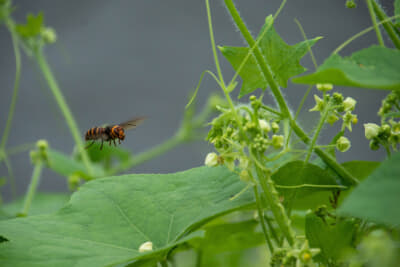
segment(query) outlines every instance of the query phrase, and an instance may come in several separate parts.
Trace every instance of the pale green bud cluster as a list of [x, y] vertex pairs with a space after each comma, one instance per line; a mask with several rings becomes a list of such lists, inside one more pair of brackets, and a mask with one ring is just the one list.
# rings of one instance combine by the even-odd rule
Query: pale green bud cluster
[[385, 123], [380, 126], [374, 123], [368, 123], [364, 124], [365, 135], [366, 139], [370, 140], [370, 148], [373, 150], [377, 150], [381, 145], [387, 148], [390, 146], [395, 150], [397, 150], [397, 147], [400, 143], [400, 122], [396, 122], [393, 120], [388, 121], [390, 124]]

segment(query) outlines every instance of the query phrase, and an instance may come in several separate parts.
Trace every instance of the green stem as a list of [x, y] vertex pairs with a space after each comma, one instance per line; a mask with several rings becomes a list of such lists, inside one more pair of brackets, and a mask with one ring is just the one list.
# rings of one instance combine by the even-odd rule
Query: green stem
[[35, 55], [35, 57], [44, 77], [45, 77], [49, 87], [52, 92], [61, 111], [65, 118], [78, 149], [78, 152], [81, 154], [82, 160], [90, 176], [93, 176], [93, 171], [91, 163], [87, 153], [84, 147], [81, 134], [72, 114], [59, 87], [49, 66], [44, 55], [40, 49]]
[[11, 125], [15, 109], [17, 99], [18, 95], [20, 78], [21, 72], [21, 57], [19, 48], [18, 43], [18, 38], [14, 30], [11, 22], [7, 20], [6, 22], [9, 30], [11, 34], [12, 41], [15, 57], [15, 77], [13, 93], [10, 106], [7, 120], [0, 146], [0, 150], [4, 150], [8, 139], [11, 128]]
[[366, 0], [367, 4], [370, 14], [370, 15], [373, 25], [374, 26], [378, 41], [380, 45], [380, 46], [384, 47], [385, 46], [384, 43], [380, 30], [377, 24], [376, 17], [373, 9], [372, 2], [374, 0]]
[[[272, 73], [268, 65], [266, 64], [265, 59], [262, 55], [259, 48], [255, 46], [254, 51], [254, 55], [260, 67], [262, 72], [264, 75], [279, 106], [282, 114], [287, 118], [291, 117], [289, 109], [283, 96], [280, 91], [279, 87], [273, 78]], [[224, 0], [225, 4], [233, 19], [245, 39], [250, 47], [252, 47], [256, 44], [254, 40], [240, 16], [236, 8], [231, 0]]]
[[28, 190], [26, 194], [23, 208], [20, 214], [23, 216], [27, 216], [34, 197], [37, 190], [40, 179], [41, 174], [43, 167], [43, 163], [40, 159], [39, 162], [34, 165], [34, 168], [30, 184], [29, 185]]
[[[307, 155], [305, 161], [305, 163], [308, 163], [317, 140], [325, 122], [326, 118], [329, 113], [330, 109], [330, 104], [328, 103], [324, 109], [314, 134], [309, 147]], [[326, 101], [326, 99], [324, 96], [324, 101]]]
[[[257, 61], [260, 66], [262, 71], [270, 86], [272, 92], [281, 110], [282, 114], [286, 117], [290, 119], [290, 123], [294, 131], [304, 143], [308, 144], [310, 140], [308, 136], [304, 132], [291, 117], [291, 114], [281, 93], [278, 85], [272, 76], [271, 72], [268, 67], [257, 46], [254, 50], [254, 54]], [[340, 175], [346, 184], [359, 184], [358, 180], [349, 173], [344, 167], [337, 163], [335, 159], [321, 149], [316, 148], [314, 151], [323, 161]], [[232, 0], [224, 0], [227, 7], [234, 21], [249, 45], [250, 48], [254, 44], [254, 40], [249, 32], [246, 27], [234, 5]]]
[[[391, 39], [393, 43], [396, 47], [398, 49], [400, 49], [400, 41], [399, 37], [395, 32], [395, 28], [391, 21], [389, 21], [384, 23], [383, 22], [383, 27], [384, 27], [387, 33]], [[374, 1], [372, 1], [373, 8], [376, 15], [381, 22], [387, 19], [387, 16], [380, 6]]]
[[278, 194], [276, 190], [273, 182], [270, 177], [265, 174], [262, 170], [256, 167], [257, 176], [258, 176], [260, 184], [263, 190], [265, 197], [271, 208], [271, 210], [277, 223], [290, 246], [293, 246], [295, 242], [295, 234], [290, 225], [290, 220], [287, 215], [284, 208], [280, 202]]
[[280, 244], [280, 240], [271, 222], [270, 218], [266, 215], [264, 215], [264, 218], [268, 226], [270, 232], [276, 243], [276, 244]]
[[130, 160], [122, 164], [115, 168], [110, 170], [108, 174], [111, 175], [124, 171], [142, 163], [147, 161], [172, 149], [181, 143], [185, 141], [182, 135], [177, 134], [163, 143], [152, 148], [131, 158]]
[[270, 251], [272, 253], [274, 252], [274, 248], [268, 234], [265, 224], [263, 210], [261, 203], [261, 199], [258, 192], [257, 185], [255, 185], [253, 186], [254, 194], [256, 199], [256, 203], [259, 217], [261, 225], [264, 235], [266, 241]]
[[160, 265], [163, 267], [168, 267], [168, 263], [166, 259], [164, 259], [160, 261]]

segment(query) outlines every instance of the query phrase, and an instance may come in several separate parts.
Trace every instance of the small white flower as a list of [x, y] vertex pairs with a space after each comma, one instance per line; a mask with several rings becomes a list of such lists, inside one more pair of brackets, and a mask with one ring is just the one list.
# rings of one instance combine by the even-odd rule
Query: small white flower
[[380, 128], [380, 126], [374, 123], [366, 123], [365, 125], [364, 123], [365, 133], [365, 137], [369, 140], [370, 140], [378, 136]]
[[218, 155], [216, 153], [212, 152], [210, 153], [208, 153], [205, 159], [205, 162], [204, 162], [206, 166], [210, 167], [217, 166], [219, 162], [218, 161]]
[[351, 145], [350, 140], [347, 138], [343, 136], [342, 136], [337, 140], [336, 144], [336, 148], [341, 152], [346, 152], [349, 148], [350, 150]]
[[265, 132], [269, 132], [271, 130], [271, 126], [270, 125], [267, 121], [263, 119], [259, 119], [258, 121], [261, 129], [262, 130]]
[[346, 97], [344, 101], [343, 102], [343, 106], [345, 111], [350, 111], [354, 110], [355, 106], [357, 102], [356, 100], [350, 97]]
[[149, 252], [153, 250], [153, 243], [149, 241], [147, 241], [140, 245], [139, 250], [140, 253]]

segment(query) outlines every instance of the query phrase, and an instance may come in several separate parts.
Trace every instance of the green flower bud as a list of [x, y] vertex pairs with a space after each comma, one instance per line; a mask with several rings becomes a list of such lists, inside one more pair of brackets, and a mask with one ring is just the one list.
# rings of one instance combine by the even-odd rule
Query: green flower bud
[[68, 185], [70, 190], [73, 191], [77, 190], [80, 184], [81, 178], [77, 175], [72, 175], [68, 177]]
[[251, 95], [249, 98], [250, 101], [255, 101], [257, 99], [255, 95]]
[[243, 169], [240, 173], [239, 176], [241, 181], [248, 183], [251, 182], [251, 178], [247, 170]]
[[47, 27], [43, 29], [41, 33], [43, 39], [45, 43], [51, 44], [56, 42], [57, 38], [56, 32], [55, 32], [53, 28]]
[[346, 7], [350, 9], [355, 8], [356, 8], [356, 2], [355, 4], [354, 0], [347, 0], [346, 3]]
[[350, 150], [351, 144], [348, 138], [347, 138], [343, 136], [341, 136], [336, 142], [336, 148], [341, 152], [346, 152], [349, 148]]
[[343, 101], [343, 106], [345, 111], [353, 111], [355, 107], [356, 103], [356, 100], [352, 99], [354, 98], [348, 97]]
[[343, 95], [340, 93], [335, 92], [332, 96], [333, 97], [333, 101], [335, 105], [341, 105], [343, 102]]
[[277, 133], [278, 132], [280, 128], [278, 123], [274, 122], [273, 121], [271, 125], [273, 133]]
[[208, 153], [205, 159], [205, 165], [209, 167], [213, 167], [218, 165], [219, 164], [218, 155], [216, 153], [212, 152], [210, 153]]
[[284, 143], [284, 136], [280, 135], [273, 135], [272, 138], [272, 145], [274, 148], [279, 149], [279, 148], [283, 147]]
[[317, 89], [324, 92], [329, 91], [333, 89], [333, 84], [327, 83], [318, 83], [320, 84], [316, 84]]
[[[366, 139], [370, 140], [378, 136], [380, 130], [380, 126], [374, 123], [366, 123], [365, 125], [364, 123], [365, 135]], [[378, 147], [379, 149], [379, 144]]]
[[334, 114], [330, 114], [327, 119], [327, 122], [331, 125], [333, 125], [335, 122], [339, 120], [339, 118]]
[[36, 145], [39, 150], [43, 150], [48, 149], [49, 146], [47, 141], [42, 139], [40, 140], [38, 140], [36, 144]]
[[369, 145], [371, 150], [378, 150], [380, 146], [379, 143], [380, 142], [376, 139], [372, 139], [374, 140], [371, 140]]
[[390, 125], [386, 124], [385, 124], [381, 126], [380, 129], [379, 135], [380, 135], [385, 139], [389, 137], [391, 133], [391, 129]]

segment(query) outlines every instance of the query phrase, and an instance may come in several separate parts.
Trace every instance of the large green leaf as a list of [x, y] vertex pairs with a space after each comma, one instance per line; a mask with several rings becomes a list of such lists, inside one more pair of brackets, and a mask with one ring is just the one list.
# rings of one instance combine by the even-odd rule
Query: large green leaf
[[292, 161], [281, 167], [272, 177], [278, 190], [282, 195], [284, 197], [285, 203], [293, 207], [293, 208], [306, 209], [314, 208], [322, 204], [328, 204], [331, 191], [339, 188], [335, 178], [327, 171], [313, 164], [306, 164], [302, 161]]
[[377, 46], [372, 46], [354, 53], [351, 57], [343, 58], [336, 54], [331, 55], [318, 69], [315, 73], [310, 74], [292, 79], [293, 82], [306, 84], [327, 83], [331, 83], [337, 85], [375, 89], [396, 90], [400, 90], [400, 50], [393, 49]]
[[[36, 193], [32, 201], [31, 206], [29, 210], [29, 215], [47, 214], [55, 212], [65, 205], [69, 201], [70, 195], [63, 193]], [[15, 201], [5, 204], [0, 207], [0, 219], [6, 218], [10, 218], [15, 217], [17, 213], [21, 212], [24, 202], [25, 198], [20, 198]]]
[[310, 247], [321, 249], [321, 253], [316, 257], [324, 262], [339, 262], [347, 255], [354, 250], [352, 242], [355, 232], [355, 223], [351, 220], [331, 220], [325, 221], [320, 217], [311, 212], [306, 215], [306, 236], [309, 242]]
[[[70, 202], [56, 214], [34, 216], [0, 222], [0, 234], [10, 242], [3, 242], [0, 252], [0, 266], [7, 266], [85, 266], [102, 266], [131, 261], [144, 257], [152, 257], [184, 240], [186, 234], [213, 217], [242, 207], [254, 202], [250, 191], [231, 201], [230, 197], [238, 192], [245, 186], [235, 174], [222, 167], [209, 168], [202, 167], [174, 174], [136, 174], [104, 178], [88, 182], [72, 195]], [[146, 241], [152, 241], [154, 250], [151, 254], [143, 254], [138, 251], [139, 246]]]
[[339, 210], [340, 214], [345, 215], [349, 215], [357, 217], [379, 223], [383, 223], [392, 226], [400, 227], [400, 210], [397, 204], [400, 203], [400, 151], [390, 158], [381, 163], [381, 165], [346, 198]]
[[[260, 32], [259, 36], [264, 33], [264, 34], [259, 42], [259, 47], [263, 56], [270, 67], [274, 75], [274, 77], [281, 87], [287, 87], [287, 83], [288, 79], [299, 74], [303, 73], [306, 69], [300, 65], [300, 60], [320, 38], [320, 37], [298, 43], [292, 46], [286, 44], [276, 32], [273, 26], [273, 20], [272, 16], [268, 16], [265, 23]], [[258, 88], [265, 89], [267, 88], [267, 82], [256, 61], [255, 57], [251, 55], [246, 62], [244, 66], [239, 73], [243, 81], [240, 97], [252, 92]], [[245, 58], [249, 52], [249, 48], [245, 47], [236, 47], [222, 46], [224, 47], [219, 47], [222, 53], [231, 64], [233, 68], [237, 71]]]

